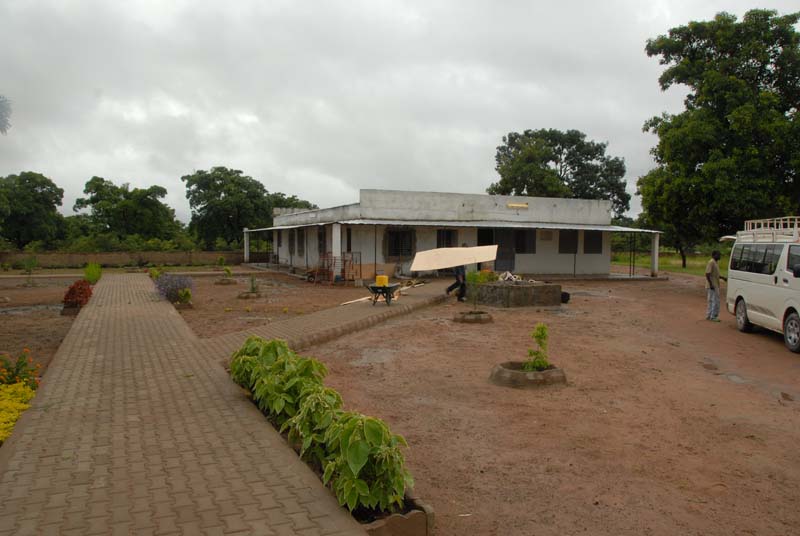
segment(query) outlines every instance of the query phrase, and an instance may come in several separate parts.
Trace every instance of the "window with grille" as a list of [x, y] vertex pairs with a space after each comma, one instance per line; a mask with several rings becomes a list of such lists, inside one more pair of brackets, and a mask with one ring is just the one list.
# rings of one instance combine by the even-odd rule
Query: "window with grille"
[[387, 257], [409, 257], [413, 255], [413, 234], [411, 230], [386, 230], [387, 252]]
[[458, 245], [457, 231], [448, 229], [441, 229], [437, 231], [437, 248], [450, 247], [457, 247]]
[[282, 230], [278, 230], [277, 233], [277, 247], [280, 248], [282, 247]]
[[578, 238], [578, 230], [567, 230], [563, 229], [559, 231], [559, 254], [577, 254]]
[[326, 235], [324, 227], [318, 227], [317, 231], [318, 251], [319, 256], [322, 257], [326, 252]]
[[305, 229], [297, 229], [297, 256], [305, 256]]
[[295, 252], [295, 246], [296, 240], [295, 229], [290, 229], [289, 232], [289, 244], [288, 242], [289, 252], [292, 256]]
[[603, 231], [588, 231], [584, 231], [584, 254], [602, 254], [603, 246]]
[[514, 229], [515, 253], [520, 254], [536, 254], [536, 229]]

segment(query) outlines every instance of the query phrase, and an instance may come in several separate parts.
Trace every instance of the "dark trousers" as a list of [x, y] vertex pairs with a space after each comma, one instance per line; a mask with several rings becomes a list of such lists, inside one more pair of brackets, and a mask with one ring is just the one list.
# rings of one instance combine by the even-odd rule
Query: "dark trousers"
[[466, 284], [462, 281], [458, 279], [446, 289], [448, 293], [452, 291], [457, 288], [459, 288], [457, 295], [458, 299], [463, 299], [466, 294]]

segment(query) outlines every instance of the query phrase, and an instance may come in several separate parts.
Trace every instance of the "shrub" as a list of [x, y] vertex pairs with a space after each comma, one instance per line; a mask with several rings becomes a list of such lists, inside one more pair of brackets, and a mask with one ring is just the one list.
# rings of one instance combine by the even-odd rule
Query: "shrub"
[[34, 256], [28, 256], [21, 262], [22, 269], [29, 277], [32, 273], [38, 266], [38, 259]]
[[498, 276], [494, 271], [485, 270], [487, 271], [471, 272], [466, 273], [466, 282], [468, 289], [468, 293], [472, 303], [473, 310], [477, 308], [477, 286], [483, 284], [496, 281], [498, 280]]
[[192, 292], [190, 288], [183, 288], [178, 291], [178, 298], [177, 303], [184, 304], [190, 304], [192, 297]]
[[21, 383], [32, 389], [37, 389], [39, 382], [38, 376], [41, 366], [33, 362], [29, 349], [25, 348], [21, 354], [14, 361], [9, 354], [0, 354], [0, 385], [4, 385]]
[[91, 286], [87, 280], [77, 280], [70, 286], [63, 299], [63, 302], [66, 307], [82, 307], [88, 302], [92, 294]]
[[413, 480], [404, 466], [404, 457], [399, 447], [408, 445], [402, 436], [392, 434], [383, 421], [357, 413], [345, 412], [327, 430], [325, 436], [325, 447], [330, 456], [323, 475], [323, 483], [330, 482], [340, 504], [346, 505], [351, 512], [359, 506], [388, 512], [402, 507], [405, 488], [414, 484]]
[[101, 277], [102, 273], [102, 269], [99, 263], [88, 263], [84, 269], [84, 279], [93, 285], [97, 283]]
[[531, 333], [531, 336], [537, 344], [538, 348], [528, 350], [529, 359], [523, 363], [523, 370], [528, 371], [541, 371], [549, 369], [551, 365], [548, 360], [547, 352], [548, 350], [548, 329], [546, 325], [539, 322]]
[[342, 411], [342, 399], [338, 392], [323, 385], [322, 381], [328, 370], [317, 360], [299, 356], [290, 349], [284, 341], [274, 340], [266, 341], [253, 335], [232, 355], [231, 376], [235, 382], [251, 391], [255, 403], [283, 432], [288, 431], [289, 441], [300, 445], [300, 456], [324, 470], [323, 481], [332, 487], [341, 505], [346, 505], [352, 511], [357, 508], [378, 509], [389, 512], [402, 507], [405, 489], [414, 482], [405, 467], [401, 447], [408, 446], [402, 436], [391, 434], [383, 421], [357, 413]]
[[220, 266], [225, 266], [226, 260], [224, 256], [220, 255], [217, 259], [217, 265]]
[[150, 267], [148, 270], [149, 277], [154, 281], [158, 279], [162, 274], [162, 270], [156, 267]]
[[193, 285], [191, 277], [173, 274], [163, 273], [154, 281], [160, 294], [171, 303], [175, 303], [179, 302], [179, 293], [181, 290], [188, 289], [191, 291], [193, 289]]
[[34, 389], [23, 383], [16, 383], [12, 384], [0, 384], [0, 444], [2, 444], [10, 435], [16, 422], [23, 411], [29, 407], [29, 403], [35, 394]]
[[259, 289], [259, 285], [255, 276], [251, 276], [250, 279], [250, 288], [249, 292], [252, 293], [258, 293]]
[[6, 272], [11, 270], [11, 264], [9, 263], [0, 263], [0, 267], [3, 271], [7, 271]]
[[230, 267], [224, 265], [223, 270], [226, 278], [228, 278], [232, 277], [232, 271]]

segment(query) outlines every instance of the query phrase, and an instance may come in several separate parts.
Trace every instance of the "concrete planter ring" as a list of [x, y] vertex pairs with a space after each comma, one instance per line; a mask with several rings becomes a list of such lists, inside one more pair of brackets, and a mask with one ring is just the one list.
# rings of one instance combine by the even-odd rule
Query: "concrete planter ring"
[[392, 514], [384, 518], [362, 525], [369, 536], [430, 536], [433, 532], [435, 518], [433, 508], [408, 492], [405, 498], [408, 512]]
[[455, 322], [475, 324], [482, 324], [489, 323], [493, 321], [491, 314], [485, 311], [464, 311], [456, 314], [453, 319]]
[[493, 369], [490, 375], [490, 381], [497, 385], [515, 388], [535, 388], [547, 385], [562, 384], [566, 384], [566, 376], [562, 369], [555, 367], [542, 371], [524, 371], [522, 367], [524, 362], [509, 361], [496, 365]]
[[213, 283], [216, 285], [232, 285], [237, 284], [236, 280], [232, 278], [222, 278], [217, 280]]
[[238, 299], [255, 299], [263, 297], [261, 292], [253, 292], [247, 291], [245, 292], [239, 293], [237, 296]]

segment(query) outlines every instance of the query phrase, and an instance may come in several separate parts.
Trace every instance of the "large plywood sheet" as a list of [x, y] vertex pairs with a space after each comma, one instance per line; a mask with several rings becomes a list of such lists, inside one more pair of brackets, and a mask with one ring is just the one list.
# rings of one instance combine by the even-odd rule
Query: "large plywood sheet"
[[441, 248], [418, 252], [415, 257], [410, 269], [412, 271], [428, 271], [484, 262], [493, 261], [497, 255], [497, 245], [487, 245], [489, 246]]

